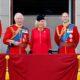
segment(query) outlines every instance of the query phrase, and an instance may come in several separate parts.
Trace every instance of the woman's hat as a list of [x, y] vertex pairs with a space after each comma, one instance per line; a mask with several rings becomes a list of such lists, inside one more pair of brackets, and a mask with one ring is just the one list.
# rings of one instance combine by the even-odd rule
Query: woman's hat
[[45, 20], [45, 16], [43, 15], [38, 15], [36, 19], [37, 21], [44, 20]]

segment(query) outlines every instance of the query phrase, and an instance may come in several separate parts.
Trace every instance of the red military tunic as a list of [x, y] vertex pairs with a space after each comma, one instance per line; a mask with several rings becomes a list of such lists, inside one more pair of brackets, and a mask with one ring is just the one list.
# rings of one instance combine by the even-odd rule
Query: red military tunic
[[50, 30], [51, 29], [45, 28], [41, 31], [40, 31], [36, 28], [35, 27], [32, 31], [31, 39], [32, 47], [32, 54], [34, 54], [43, 55], [48, 54], [48, 50], [51, 49], [51, 41], [50, 34]]
[[[22, 36], [22, 37], [19, 41], [19, 43], [20, 41], [23, 46], [15, 46], [15, 45], [9, 48], [9, 53], [12, 54], [21, 54], [26, 53], [25, 48], [29, 42], [29, 31], [27, 30]], [[4, 44], [10, 45], [10, 43], [6, 41], [8, 40], [12, 40], [10, 39], [14, 36], [15, 32], [19, 29], [18, 28], [16, 25], [12, 25], [8, 27], [4, 35], [4, 36], [3, 40]]]
[[[75, 52], [75, 48], [76, 48], [79, 41], [79, 34], [76, 26], [74, 26], [74, 27], [70, 32], [69, 30], [70, 34], [66, 41], [65, 42], [61, 42], [61, 39], [62, 37], [65, 33], [62, 34], [60, 38], [59, 35], [60, 34], [62, 33], [63, 25], [59, 25], [59, 27], [58, 25], [55, 31], [55, 35], [54, 38], [57, 45], [62, 47], [59, 48], [59, 53], [62, 54], [74, 54]], [[68, 30], [67, 28], [66, 30]], [[67, 27], [68, 29], [68, 26]], [[71, 47], [71, 45], [72, 45], [72, 46]]]
[[0, 22], [0, 38], [2, 33], [2, 29], [1, 20]]

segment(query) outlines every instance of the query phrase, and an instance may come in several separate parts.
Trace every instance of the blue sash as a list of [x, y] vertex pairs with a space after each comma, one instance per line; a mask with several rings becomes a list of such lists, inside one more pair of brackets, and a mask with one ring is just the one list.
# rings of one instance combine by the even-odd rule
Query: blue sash
[[[15, 41], [19, 41], [22, 37], [24, 34], [24, 32], [22, 31], [24, 28], [25, 32], [27, 30], [28, 32], [28, 28], [25, 27], [23, 28], [22, 29], [20, 32], [21, 33], [19, 33], [12, 39]], [[10, 47], [14, 46], [13, 45], [9, 45], [7, 51], [7, 53], [11, 53], [9, 51]]]
[[24, 34], [24, 32], [22, 31], [23, 30], [26, 31], [27, 30], [28, 32], [28, 28], [24, 27], [24, 29], [23, 27], [21, 31], [19, 31], [21, 32], [17, 34], [13, 39], [15, 41], [19, 41], [22, 37]]
[[[61, 42], [65, 42], [68, 38], [70, 34], [70, 32], [67, 32], [66, 30], [66, 32], [62, 38], [61, 37]], [[69, 31], [73, 29], [74, 27], [73, 23], [72, 25], [71, 23], [68, 28]], [[61, 48], [61, 46], [58, 47]]]
[[19, 41], [22, 37], [23, 34], [21, 30], [20, 33], [19, 33], [12, 39], [15, 41]]

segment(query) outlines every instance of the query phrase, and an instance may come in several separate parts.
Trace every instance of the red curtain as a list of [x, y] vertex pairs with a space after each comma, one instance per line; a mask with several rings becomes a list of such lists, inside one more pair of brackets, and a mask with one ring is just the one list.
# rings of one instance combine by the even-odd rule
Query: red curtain
[[[77, 55], [59, 55], [56, 54], [52, 55], [10, 55], [9, 66], [9, 68], [10, 80], [77, 80], [77, 74], [78, 66], [78, 62], [76, 56]], [[0, 55], [0, 80], [4, 80], [5, 72], [5, 63], [6, 65], [5, 60], [5, 55]]]
[[5, 55], [1, 55], [0, 53], [0, 80], [5, 80], [5, 72], [6, 64]]

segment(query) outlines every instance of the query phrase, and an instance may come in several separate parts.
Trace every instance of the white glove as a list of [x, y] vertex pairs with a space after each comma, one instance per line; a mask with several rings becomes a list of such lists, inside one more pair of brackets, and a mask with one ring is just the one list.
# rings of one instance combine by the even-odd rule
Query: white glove
[[30, 45], [27, 45], [25, 49], [27, 53], [28, 55], [29, 53], [31, 49], [30, 50]]
[[15, 41], [11, 44], [15, 44], [13, 45], [18, 46], [22, 43]]
[[17, 41], [11, 40], [6, 41], [9, 42], [11, 44], [16, 45], [14, 46], [18, 46], [22, 43]]

